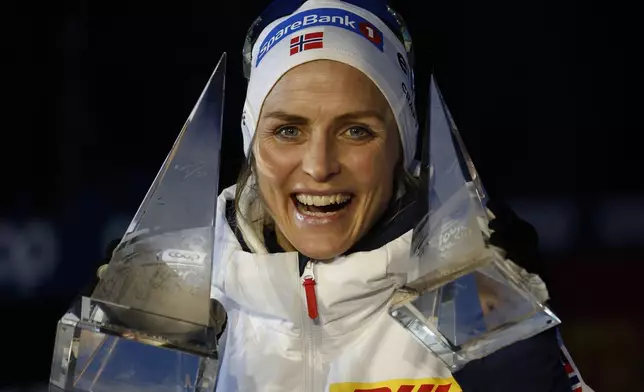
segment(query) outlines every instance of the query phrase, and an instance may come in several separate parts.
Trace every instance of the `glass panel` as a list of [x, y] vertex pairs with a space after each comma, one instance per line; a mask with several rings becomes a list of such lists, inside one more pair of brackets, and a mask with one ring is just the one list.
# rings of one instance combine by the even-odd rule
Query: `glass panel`
[[210, 298], [215, 216], [218, 190], [226, 57], [224, 53], [129, 227], [91, 296], [79, 298], [58, 324], [50, 380], [51, 390], [92, 392], [111, 391], [200, 392], [213, 391], [218, 367], [217, 336], [225, 321], [225, 313], [221, 305]]
[[413, 231], [411, 255], [413, 273], [408, 274], [408, 283], [397, 293], [390, 314], [423, 344], [431, 350], [455, 372], [471, 360], [480, 358], [519, 340], [527, 338], [558, 324], [559, 320], [533, 293], [531, 286], [509, 261], [504, 259], [497, 249], [487, 246], [489, 217], [485, 206], [487, 196], [477, 173], [433, 78], [430, 85], [429, 120], [423, 155], [426, 160], [421, 168], [421, 183], [426, 193], [427, 214]]

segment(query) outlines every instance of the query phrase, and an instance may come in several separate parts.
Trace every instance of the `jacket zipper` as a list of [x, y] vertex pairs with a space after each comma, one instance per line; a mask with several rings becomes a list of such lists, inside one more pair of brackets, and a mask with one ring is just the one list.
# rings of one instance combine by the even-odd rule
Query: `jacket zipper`
[[318, 307], [316, 293], [315, 288], [316, 282], [314, 273], [313, 268], [313, 263], [310, 259], [305, 267], [304, 272], [302, 276], [302, 284], [304, 288], [307, 306], [308, 315], [311, 320], [317, 319], [318, 315]]
[[316, 322], [318, 315], [318, 307], [315, 289], [316, 282], [314, 272], [314, 260], [309, 260], [306, 265], [303, 273], [301, 277], [301, 283], [303, 287], [306, 301], [307, 314], [302, 316], [303, 328], [304, 384], [304, 392], [314, 392], [315, 354], [314, 335]]

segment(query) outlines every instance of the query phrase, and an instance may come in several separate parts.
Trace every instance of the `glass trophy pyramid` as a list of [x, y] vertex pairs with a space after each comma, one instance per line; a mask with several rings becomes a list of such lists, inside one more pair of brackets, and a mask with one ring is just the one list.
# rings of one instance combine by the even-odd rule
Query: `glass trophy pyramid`
[[210, 298], [215, 212], [218, 189], [226, 58], [224, 53], [126, 232], [91, 295], [80, 297], [58, 323], [50, 380], [50, 391], [133, 392], [143, 391], [166, 392], [213, 392], [218, 368], [217, 336], [225, 320], [225, 313], [220, 304]]
[[524, 271], [511, 261], [505, 259], [503, 250], [490, 245], [488, 223], [494, 216], [485, 208], [487, 195], [433, 77], [430, 84], [427, 130], [421, 170], [422, 201], [427, 204], [427, 213], [413, 231], [411, 252], [412, 272], [408, 274], [408, 283], [396, 292], [390, 314], [453, 371], [457, 371], [470, 361], [481, 358], [515, 342], [530, 337], [559, 324], [559, 320], [545, 305], [547, 293], [539, 278]]

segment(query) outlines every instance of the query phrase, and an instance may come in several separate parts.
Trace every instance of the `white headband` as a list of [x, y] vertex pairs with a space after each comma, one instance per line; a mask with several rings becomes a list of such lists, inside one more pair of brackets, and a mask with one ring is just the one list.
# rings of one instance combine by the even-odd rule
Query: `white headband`
[[262, 31], [252, 50], [252, 67], [242, 119], [242, 128], [245, 154], [248, 154], [263, 103], [276, 82], [289, 70], [301, 64], [320, 59], [333, 60], [350, 65], [361, 71], [371, 79], [387, 100], [395, 116], [400, 133], [404, 155], [405, 167], [410, 168], [414, 158], [418, 129], [412, 73], [407, 63], [405, 48], [391, 30], [375, 15], [363, 9], [339, 0], [309, 0], [292, 14], [274, 21]]

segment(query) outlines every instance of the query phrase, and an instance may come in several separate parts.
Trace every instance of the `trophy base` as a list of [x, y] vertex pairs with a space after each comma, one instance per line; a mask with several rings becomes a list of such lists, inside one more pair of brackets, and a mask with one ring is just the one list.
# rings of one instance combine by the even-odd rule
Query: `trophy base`
[[402, 290], [398, 296], [398, 300], [390, 309], [390, 315], [404, 327], [418, 340], [444, 362], [452, 372], [459, 370], [470, 361], [482, 358], [517, 341], [529, 338], [561, 323], [553, 312], [541, 303], [537, 297], [503, 261], [498, 259], [434, 290], [420, 293], [414, 290]]
[[[190, 336], [158, 336], [142, 331], [134, 331], [106, 316], [117, 306], [121, 317], [126, 312], [133, 314], [145, 313], [94, 300], [83, 296], [74, 308], [80, 312], [69, 311], [58, 323], [50, 380], [50, 392], [145, 392], [210, 392], [214, 390], [218, 366], [217, 350], [212, 348], [216, 340], [207, 327], [193, 325]], [[185, 322], [168, 319], [165, 324], [179, 323], [184, 327]], [[146, 314], [145, 317], [164, 318], [158, 315]]]

